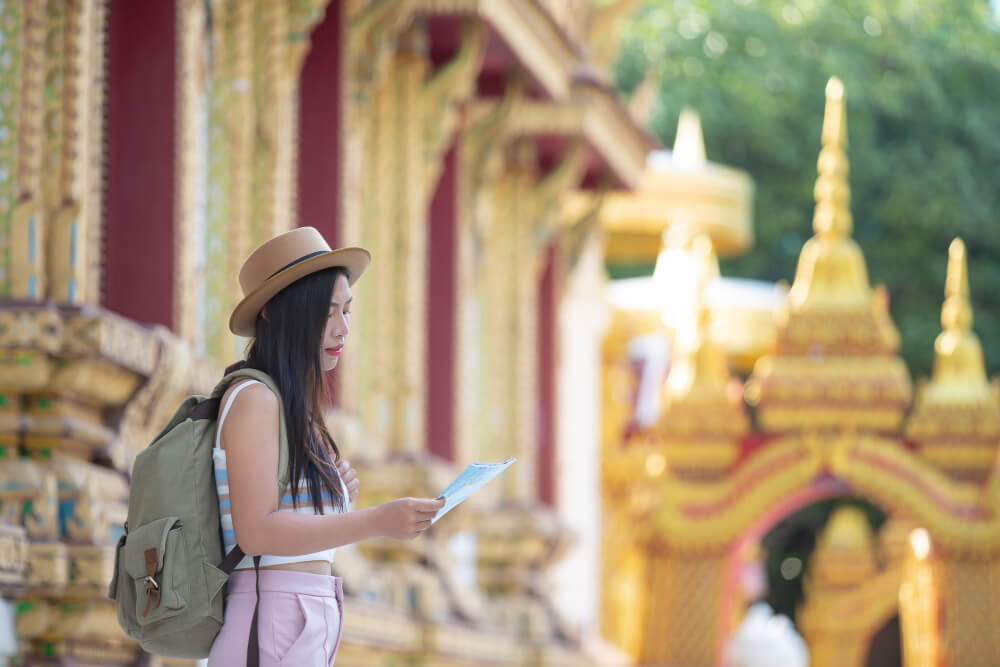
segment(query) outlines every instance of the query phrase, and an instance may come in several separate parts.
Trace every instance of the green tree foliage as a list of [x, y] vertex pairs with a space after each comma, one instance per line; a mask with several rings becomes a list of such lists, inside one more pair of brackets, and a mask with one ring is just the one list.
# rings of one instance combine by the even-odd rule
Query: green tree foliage
[[985, 0], [649, 0], [625, 29], [622, 52], [614, 70], [617, 86], [629, 96], [647, 76], [660, 85], [649, 124], [666, 146], [672, 144], [680, 109], [692, 106], [701, 116], [709, 158], [747, 170], [755, 180], [755, 247], [745, 256], [722, 261], [724, 275], [791, 281], [801, 247], [810, 235], [825, 86], [830, 75], [840, 76], [846, 86], [854, 236], [864, 251], [871, 281], [889, 286], [893, 319], [902, 333], [902, 354], [915, 377], [929, 374], [933, 356], [933, 341], [939, 330], [948, 243], [959, 235], [968, 243], [975, 327], [983, 343], [990, 374], [1000, 371], [1000, 32]]

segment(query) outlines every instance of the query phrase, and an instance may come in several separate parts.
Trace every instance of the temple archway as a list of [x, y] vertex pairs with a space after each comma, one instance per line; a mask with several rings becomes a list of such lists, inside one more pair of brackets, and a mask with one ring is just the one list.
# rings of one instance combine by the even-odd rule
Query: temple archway
[[[852, 493], [850, 486], [840, 479], [828, 476], [819, 478], [780, 501], [762, 515], [734, 543], [727, 563], [719, 629], [719, 654], [724, 661], [727, 643], [742, 618], [745, 607], [756, 601], [766, 602], [776, 613], [788, 616], [809, 647], [811, 665], [864, 665], [879, 631], [898, 615], [899, 591], [905, 546], [913, 522], [893, 516], [880, 507]], [[887, 651], [901, 652], [898, 632], [894, 644]], [[881, 639], [880, 646], [893, 638]], [[880, 648], [880, 656], [888, 649]]]

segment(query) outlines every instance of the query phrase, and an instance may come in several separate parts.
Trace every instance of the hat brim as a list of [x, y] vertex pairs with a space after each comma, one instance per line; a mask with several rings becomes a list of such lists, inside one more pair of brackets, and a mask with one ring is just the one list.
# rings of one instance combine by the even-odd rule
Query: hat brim
[[328, 268], [343, 267], [348, 271], [349, 283], [353, 285], [365, 270], [370, 262], [370, 253], [362, 248], [341, 248], [315, 256], [297, 263], [280, 271], [266, 280], [238, 304], [233, 311], [229, 323], [230, 330], [239, 336], [252, 337], [255, 333], [255, 323], [258, 314], [267, 302], [277, 293], [294, 282], [310, 274]]

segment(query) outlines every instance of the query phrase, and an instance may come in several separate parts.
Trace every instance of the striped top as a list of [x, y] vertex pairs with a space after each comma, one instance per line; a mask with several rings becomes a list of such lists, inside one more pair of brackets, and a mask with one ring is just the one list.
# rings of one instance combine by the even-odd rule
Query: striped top
[[[236, 545], [236, 541], [232, 518], [225, 450], [220, 447], [220, 436], [223, 422], [237, 394], [246, 387], [259, 382], [253, 379], [235, 386], [223, 408], [218, 421], [213, 457], [225, 554], [228, 554]], [[265, 566], [317, 560], [333, 561], [335, 549], [327, 549], [319, 552], [294, 556], [280, 556], [262, 555], [260, 566]], [[298, 508], [294, 509], [292, 493], [286, 491], [279, 504], [279, 511], [311, 515], [315, 514], [309, 493], [298, 493]], [[236, 569], [254, 569], [253, 560], [247, 555], [241, 560]], [[339, 512], [330, 504], [324, 504], [324, 511], [328, 514]], [[348, 498], [348, 490], [341, 479], [341, 488], [344, 498]], [[332, 503], [332, 497], [328, 492], [324, 492], [323, 499]]]

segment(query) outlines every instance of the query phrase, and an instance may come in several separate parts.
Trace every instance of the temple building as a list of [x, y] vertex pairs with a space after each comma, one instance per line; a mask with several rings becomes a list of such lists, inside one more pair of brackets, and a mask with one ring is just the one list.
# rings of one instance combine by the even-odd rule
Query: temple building
[[[740, 204], [753, 190], [737, 186], [745, 176], [704, 161], [698, 128], [682, 121], [674, 151], [662, 158], [692, 186], [679, 192], [645, 175], [635, 191], [610, 200], [600, 213], [611, 250], [619, 233], [632, 251], [657, 260], [653, 278], [624, 280], [611, 287], [611, 317], [603, 349], [602, 465], [603, 537], [602, 634], [644, 665], [773, 665], [766, 654], [754, 661], [741, 653], [751, 642], [740, 626], [750, 603], [763, 599], [763, 540], [784, 518], [829, 499], [862, 499], [886, 515], [876, 534], [864, 513], [850, 505], [838, 505], [817, 538], [804, 578], [795, 626], [808, 648], [809, 665], [846, 667], [879, 664], [981, 666], [1000, 664], [1000, 558], [1000, 466], [998, 462], [1000, 395], [986, 376], [982, 348], [973, 330], [965, 246], [959, 238], [948, 248], [941, 335], [934, 344], [934, 372], [914, 390], [907, 368], [898, 356], [899, 334], [892, 321], [886, 288], [870, 284], [863, 253], [852, 238], [844, 87], [836, 77], [828, 83], [815, 190], [814, 236], [804, 244], [791, 286], [739, 285], [720, 277], [715, 253], [734, 250], [733, 239], [748, 238]], [[667, 295], [655, 279], [670, 252], [673, 272], [689, 276]], [[903, 662], [878, 662], [876, 650], [894, 642]], [[793, 558], [785, 578], [797, 577], [805, 564]], [[665, 340], [664, 356], [650, 340]], [[659, 256], [650, 249], [662, 237]]]
[[[752, 575], [763, 557], [760, 539], [783, 518], [822, 499], [860, 497], [884, 509], [888, 519], [877, 531], [849, 508], [839, 509], [822, 530], [809, 565], [797, 627], [815, 665], [863, 665], [875, 637], [898, 625], [905, 665], [1000, 665], [1000, 477], [1000, 383], [988, 379], [970, 308], [965, 246], [951, 245], [933, 377], [914, 386], [902, 359], [885, 289], [870, 285], [863, 253], [851, 237], [844, 89], [835, 78], [828, 86], [813, 228], [790, 286], [720, 276], [718, 258], [748, 252], [753, 244], [753, 176], [707, 159], [697, 115], [684, 113], [673, 150], [662, 149], [609, 84], [618, 24], [640, 4], [635, 0], [28, 0], [0, 4], [0, 653], [32, 665], [193, 665], [146, 655], [120, 630], [108, 591], [116, 543], [124, 531], [131, 464], [187, 394], [208, 392], [248, 343], [227, 330], [241, 262], [258, 243], [296, 226], [313, 225], [334, 245], [370, 248], [374, 263], [355, 287], [351, 342], [330, 382], [329, 427], [361, 478], [361, 508], [402, 496], [436, 496], [467, 463], [517, 457], [518, 463], [415, 541], [372, 540], [338, 550], [335, 567], [345, 589], [345, 627], [337, 665], [718, 665], [759, 591]], [[639, 258], [657, 266], [649, 277], [609, 282], [606, 263]]]
[[[130, 464], [186, 393], [208, 391], [247, 344], [227, 331], [228, 314], [239, 297], [237, 269], [251, 249], [274, 234], [304, 223], [318, 228], [333, 245], [364, 245], [375, 257], [371, 269], [356, 287], [351, 350], [332, 379], [335, 398], [328, 420], [344, 454], [360, 471], [363, 506], [404, 495], [436, 496], [466, 462], [518, 457], [517, 466], [422, 539], [407, 543], [373, 541], [337, 553], [349, 610], [337, 664], [365, 664], [399, 658], [430, 664], [582, 664], [596, 649], [583, 641], [585, 626], [558, 611], [544, 572], [573, 542], [555, 506], [558, 410], [581, 409], [559, 399], [560, 296], [581, 251], [579, 230], [592, 230], [596, 207], [563, 227], [562, 202], [568, 192], [634, 188], [653, 141], [631, 117], [611, 87], [605, 68], [614, 55], [613, 28], [631, 3], [600, 9], [581, 1], [187, 0], [4, 2], [0, 14], [0, 483], [0, 577], [22, 657], [36, 664], [133, 664], [139, 648], [121, 633], [107, 592], [114, 547], [124, 523]], [[594, 559], [582, 574], [596, 602], [599, 570]], [[591, 495], [597, 497], [597, 440], [594, 434]]]

